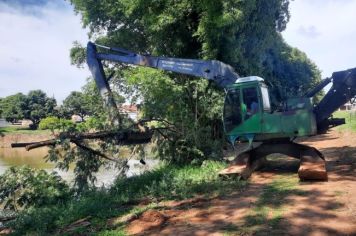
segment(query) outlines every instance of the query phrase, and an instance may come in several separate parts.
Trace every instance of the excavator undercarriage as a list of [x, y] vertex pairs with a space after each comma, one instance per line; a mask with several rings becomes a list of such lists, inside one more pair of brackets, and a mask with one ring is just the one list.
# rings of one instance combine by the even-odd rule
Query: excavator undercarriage
[[300, 166], [298, 170], [298, 175], [301, 180], [316, 180], [323, 181], [327, 180], [327, 173], [325, 163], [325, 159], [322, 153], [315, 148], [306, 145], [300, 144], [287, 140], [279, 140], [275, 141], [264, 142], [256, 147], [251, 148], [238, 154], [236, 158], [231, 163], [229, 167], [221, 171], [219, 175], [223, 177], [234, 176], [239, 176], [243, 179], [248, 179], [251, 175], [253, 171], [260, 169], [265, 165], [267, 161], [266, 157], [271, 154], [281, 154], [295, 158], [300, 160]]

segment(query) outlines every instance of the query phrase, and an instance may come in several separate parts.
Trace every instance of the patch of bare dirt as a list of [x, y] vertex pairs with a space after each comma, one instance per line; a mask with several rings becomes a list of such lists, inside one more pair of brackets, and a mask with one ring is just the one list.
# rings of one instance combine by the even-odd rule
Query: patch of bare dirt
[[127, 228], [128, 233], [135, 235], [187, 235], [191, 236], [208, 235], [356, 235], [356, 133], [339, 133], [333, 130], [328, 134], [312, 137], [301, 141], [302, 143], [316, 147], [325, 155], [329, 179], [327, 182], [299, 182], [293, 191], [289, 193], [283, 192], [276, 192], [276, 194], [286, 194], [282, 202], [267, 203], [268, 211], [265, 218], [257, 214], [256, 208], [263, 201], [265, 188], [274, 180], [281, 178], [291, 178], [297, 180], [298, 160], [287, 158], [272, 159], [265, 168], [258, 172], [253, 173], [245, 190], [241, 192], [234, 192], [229, 195], [210, 199], [202, 198], [196, 198], [178, 202], [173, 201], [168, 203], [156, 210], [150, 210], [142, 214], [138, 219], [131, 221]]
[[127, 230], [129, 234], [136, 234], [144, 232], [148, 230], [159, 228], [163, 225], [167, 217], [160, 212], [155, 210], [148, 210], [143, 213], [138, 219], [132, 221]]

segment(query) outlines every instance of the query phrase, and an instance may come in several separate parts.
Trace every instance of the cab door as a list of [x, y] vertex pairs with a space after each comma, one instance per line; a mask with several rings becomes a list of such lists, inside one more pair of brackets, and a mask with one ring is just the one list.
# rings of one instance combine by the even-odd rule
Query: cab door
[[260, 93], [258, 86], [254, 85], [255, 86], [243, 87], [241, 91], [242, 93], [242, 103], [241, 103], [243, 122], [243, 128], [245, 133], [259, 133], [261, 132], [262, 110], [262, 105]]

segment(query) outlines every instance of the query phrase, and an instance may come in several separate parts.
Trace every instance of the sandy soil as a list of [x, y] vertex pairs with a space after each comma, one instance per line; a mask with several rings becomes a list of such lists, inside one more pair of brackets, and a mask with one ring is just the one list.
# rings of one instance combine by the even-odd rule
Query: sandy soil
[[[303, 143], [316, 147], [325, 155], [329, 178], [328, 182], [296, 182], [299, 163], [298, 160], [287, 158], [271, 160], [267, 166], [259, 172], [255, 172], [250, 179], [250, 183], [243, 192], [234, 192], [226, 196], [215, 198], [198, 198], [177, 202], [170, 202], [160, 209], [150, 210], [141, 215], [138, 219], [131, 221], [127, 228], [128, 234], [142, 235], [242, 235], [356, 235], [356, 133], [339, 133], [334, 130], [327, 134], [305, 139]], [[265, 199], [269, 205], [262, 209], [261, 202], [266, 187], [272, 182], [282, 178], [294, 179], [297, 184], [293, 190], [281, 192], [276, 191], [276, 194], [283, 194], [283, 201], [271, 203]], [[260, 216], [258, 211], [262, 211], [267, 208], [267, 213]]]

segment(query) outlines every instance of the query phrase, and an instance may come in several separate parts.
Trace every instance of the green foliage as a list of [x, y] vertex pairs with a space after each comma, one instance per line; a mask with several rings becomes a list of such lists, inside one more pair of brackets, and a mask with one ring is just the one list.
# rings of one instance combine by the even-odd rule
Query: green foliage
[[82, 68], [84, 63], [85, 63], [85, 48], [81, 46], [79, 42], [77, 41], [76, 40], [73, 44], [73, 46], [70, 51], [71, 64], [73, 65], [77, 65], [77, 67]]
[[49, 134], [51, 133], [47, 130], [33, 130], [27, 127], [19, 126], [10, 126], [6, 127], [0, 127], [0, 133], [6, 135], [7, 133], [16, 134]]
[[56, 100], [53, 98], [49, 98], [43, 91], [39, 90], [33, 90], [28, 93], [27, 98], [27, 110], [25, 113], [24, 118], [26, 119], [30, 119], [33, 123], [33, 127], [37, 129], [38, 123], [39, 125], [40, 120], [50, 115], [53, 115], [55, 106], [56, 106]]
[[5, 209], [9, 209], [16, 210], [20, 208], [28, 208], [32, 206], [38, 207], [48, 205], [60, 204], [67, 200], [70, 194], [69, 188], [61, 178], [55, 173], [48, 174], [46, 171], [33, 169], [29, 167], [24, 166], [22, 167], [10, 167], [0, 178], [0, 202]]
[[286, 44], [283, 39], [279, 36], [279, 40], [274, 41], [274, 47], [269, 50], [264, 63], [265, 67], [263, 72], [268, 82], [273, 86], [269, 89], [278, 100], [285, 100], [290, 97], [302, 96], [310, 89], [315, 87], [321, 80], [321, 75], [320, 71], [317, 67], [311, 60], [307, 58], [306, 54], [302, 52], [297, 48], [293, 48]]
[[208, 196], [222, 194], [242, 187], [246, 183], [234, 180], [224, 181], [218, 177], [218, 172], [225, 167], [225, 164], [221, 162], [211, 161], [206, 161], [200, 166], [187, 165], [182, 167], [178, 167], [173, 165], [168, 166], [164, 166], [152, 172], [126, 179], [118, 179], [110, 191], [122, 201], [125, 201], [144, 198], [162, 199], [183, 199], [202, 194]]
[[54, 109], [56, 105], [56, 100], [53, 98], [49, 98], [43, 91], [39, 90], [34, 90], [25, 95], [20, 93], [6, 97], [1, 100], [0, 106], [2, 111], [2, 115], [6, 120], [10, 122], [14, 122], [21, 119], [30, 119], [33, 123], [33, 128], [37, 128], [38, 124], [41, 119], [54, 114], [55, 113]]
[[2, 105], [1, 105], [3, 100], [4, 99], [0, 98], [0, 119], [2, 117], [3, 109]]
[[48, 129], [52, 131], [52, 132], [56, 129], [58, 129], [58, 126], [60, 121], [61, 120], [57, 117], [50, 116], [52, 117], [48, 117], [41, 120], [39, 124], [39, 129], [44, 130]]
[[6, 119], [6, 121], [14, 123], [15, 122], [23, 118], [26, 108], [27, 104], [26, 95], [25, 95], [21, 93], [18, 93], [14, 95], [11, 95], [0, 100], [0, 109], [2, 112], [2, 117]]
[[[83, 120], [85, 116], [90, 116], [99, 117], [106, 116], [106, 112], [103, 106], [103, 101], [96, 87], [94, 80], [89, 78], [84, 86], [82, 87], [81, 92], [75, 91], [71, 92], [65, 99], [61, 108], [61, 116], [67, 118], [71, 117], [72, 114], [79, 115]], [[114, 90], [113, 94], [118, 105], [126, 100]]]
[[21, 213], [19, 218], [12, 224], [17, 235], [30, 234], [48, 234], [66, 226], [79, 219], [89, 216], [91, 216], [92, 227], [81, 234], [96, 234], [95, 230], [103, 231], [102, 235], [113, 235], [105, 229], [106, 223], [101, 223], [109, 218], [122, 216], [131, 212], [136, 212], [140, 210], [129, 204], [144, 199], [158, 200], [162, 201], [170, 199], [184, 199], [198, 195], [204, 195], [208, 197], [224, 194], [233, 190], [241, 190], [246, 184], [246, 182], [231, 180], [221, 180], [218, 176], [218, 171], [226, 166], [220, 162], [207, 161], [203, 166], [163, 166], [156, 170], [144, 173], [143, 175], [125, 179], [118, 179], [109, 190], [101, 189], [85, 192], [80, 196], [67, 202], [65, 205], [47, 206], [34, 209], [29, 209]]
[[70, 116], [75, 114], [81, 117], [81, 119], [84, 119], [85, 116], [89, 114], [89, 107], [88, 107], [85, 95], [83, 93], [75, 91], [72, 91], [69, 96], [65, 98], [65, 100], [63, 102], [62, 108], [66, 114], [68, 114]]
[[43, 130], [50, 129], [53, 134], [55, 130], [62, 131], [74, 130], [76, 125], [70, 120], [68, 120], [52, 116], [49, 117], [47, 117], [41, 120], [39, 124], [39, 129]]
[[[200, 163], [207, 158], [218, 158], [222, 156], [221, 149], [222, 141], [221, 114], [223, 102], [223, 93], [215, 88], [205, 80], [188, 80], [184, 77], [173, 79], [161, 71], [145, 68], [134, 68], [136, 69], [126, 70], [124, 75], [129, 85], [135, 86], [140, 93], [139, 99], [143, 101], [141, 110], [145, 117], [169, 121], [170, 125], [170, 129], [161, 132], [165, 134], [157, 136], [157, 152], [162, 159], [166, 159], [178, 163], [188, 163], [195, 162]], [[157, 122], [152, 126], [161, 127], [166, 127], [165, 122]]]

